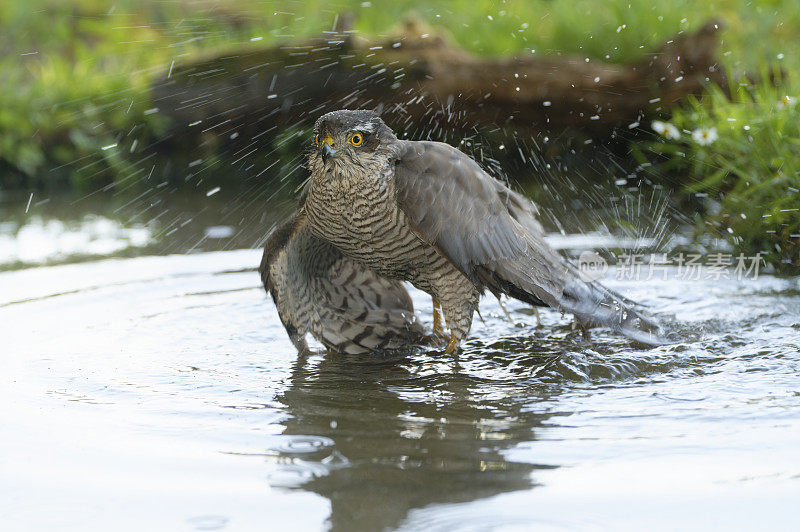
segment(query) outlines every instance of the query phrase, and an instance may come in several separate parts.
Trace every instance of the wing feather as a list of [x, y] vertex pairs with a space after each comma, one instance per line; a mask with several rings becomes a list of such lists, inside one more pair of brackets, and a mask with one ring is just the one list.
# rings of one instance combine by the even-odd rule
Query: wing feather
[[537, 208], [533, 203], [489, 175], [472, 159], [455, 148], [444, 143], [399, 141], [394, 177], [398, 204], [422, 239], [432, 245], [481, 289], [487, 288], [496, 295], [503, 293], [534, 305], [547, 305], [573, 314], [584, 324], [607, 326], [642, 343], [659, 344], [665, 341], [653, 334], [656, 324], [636, 311], [633, 303], [597, 283], [584, 282], [577, 270], [546, 243], [542, 227], [536, 218]]
[[292, 341], [301, 352], [307, 349], [305, 337], [308, 332], [329, 349], [339, 352], [361, 353], [379, 349], [395, 349], [411, 343], [419, 343], [425, 334], [424, 328], [416, 319], [410, 297], [401, 283], [383, 278], [364, 266], [343, 256], [338, 249], [312, 235], [306, 225], [306, 218], [297, 213], [269, 235], [259, 269], [265, 289], [271, 294], [280, 318]]
[[535, 205], [483, 171], [475, 161], [455, 148], [444, 143], [399, 141], [401, 145], [395, 168], [395, 186], [399, 205], [423, 239], [438, 249], [461, 271], [477, 284], [482, 284], [493, 291], [498, 288], [487, 273], [487, 268], [494, 272], [505, 261], [518, 261], [521, 257], [525, 257], [525, 266], [532, 268], [525, 275], [535, 289], [535, 297], [553, 306], [563, 291], [563, 261], [543, 240], [543, 230], [535, 217], [536, 209]]

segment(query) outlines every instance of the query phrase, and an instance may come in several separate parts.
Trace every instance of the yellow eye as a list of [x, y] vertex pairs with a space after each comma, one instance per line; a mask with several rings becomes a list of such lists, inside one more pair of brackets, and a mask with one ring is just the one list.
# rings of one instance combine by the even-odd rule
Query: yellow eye
[[354, 146], [360, 146], [363, 142], [363, 135], [359, 133], [352, 133], [349, 139], [349, 142]]
[[320, 135], [318, 134], [317, 133], [314, 137], [314, 141], [317, 146], [321, 145], [320, 144]]

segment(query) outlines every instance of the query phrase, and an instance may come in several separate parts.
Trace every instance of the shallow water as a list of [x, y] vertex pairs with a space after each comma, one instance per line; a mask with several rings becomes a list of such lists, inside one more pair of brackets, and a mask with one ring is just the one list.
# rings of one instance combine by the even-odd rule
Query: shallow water
[[[600, 528], [664, 529], [716, 527], [794, 529], [800, 493], [800, 296], [799, 282], [766, 276], [742, 281], [617, 281], [611, 272], [607, 283], [649, 306], [685, 339], [679, 344], [644, 350], [600, 330], [587, 343], [558, 313], [542, 310], [540, 327], [526, 306], [509, 301], [510, 322], [493, 299], [485, 298], [463, 353], [455, 359], [431, 350], [396, 360], [326, 355], [297, 356], [257, 278], [258, 250], [104, 260], [0, 273], [0, 327], [4, 348], [0, 395], [0, 512], [4, 530], [239, 530], [331, 527], [335, 530], [489, 530]], [[430, 323], [430, 300], [415, 291], [417, 311]]]

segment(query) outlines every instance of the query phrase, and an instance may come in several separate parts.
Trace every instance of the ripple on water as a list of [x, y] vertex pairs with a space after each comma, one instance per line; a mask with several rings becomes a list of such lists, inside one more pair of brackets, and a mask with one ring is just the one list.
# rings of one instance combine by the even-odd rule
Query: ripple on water
[[334, 440], [326, 437], [310, 435], [282, 435], [270, 438], [269, 449], [275, 451], [286, 454], [304, 454], [315, 453], [326, 450], [335, 444]]
[[[523, 304], [507, 303], [512, 320], [488, 297], [460, 356], [450, 357], [429, 349], [383, 356], [297, 355], [250, 267], [260, 259], [257, 250], [205, 255], [124, 260], [0, 274], [0, 297], [10, 305], [0, 308], [4, 342], [15, 356], [4, 359], [10, 382], [0, 388], [0, 401], [16, 407], [0, 411], [2, 426], [15, 428], [0, 443], [4, 467], [12, 476], [15, 496], [31, 503], [14, 507], [10, 523], [22, 526], [44, 518], [40, 508], [79, 520], [89, 514], [109, 530], [137, 497], [136, 511], [197, 529], [248, 527], [248, 523], [304, 519], [309, 528], [449, 530], [586, 528], [597, 522], [621, 524], [616, 515], [655, 515], [640, 504], [682, 495], [687, 485], [726, 501], [732, 492], [756, 505], [762, 493], [781, 503], [797, 487], [800, 369], [800, 300], [789, 281], [768, 278], [748, 285], [680, 286], [674, 281], [649, 284], [643, 296], [682, 340], [678, 343], [646, 350], [600, 329], [586, 342], [557, 312], [541, 311], [541, 327]], [[605, 493], [621, 494], [602, 503], [615, 511], [592, 517], [582, 503]], [[430, 299], [414, 291], [415, 305], [430, 324]], [[52, 479], [71, 479], [68, 494]], [[611, 287], [627, 293], [638, 287], [618, 283]]]
[[186, 520], [187, 524], [197, 530], [201, 531], [220, 530], [225, 528], [228, 524], [230, 519], [228, 517], [215, 515], [203, 515], [190, 518]]

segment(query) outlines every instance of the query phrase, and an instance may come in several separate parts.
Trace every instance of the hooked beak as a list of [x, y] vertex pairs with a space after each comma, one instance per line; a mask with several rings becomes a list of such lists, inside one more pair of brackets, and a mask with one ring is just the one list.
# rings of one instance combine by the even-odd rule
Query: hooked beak
[[322, 157], [323, 163], [326, 163], [331, 157], [335, 157], [339, 152], [338, 150], [334, 149], [328, 144], [324, 143], [322, 147]]

